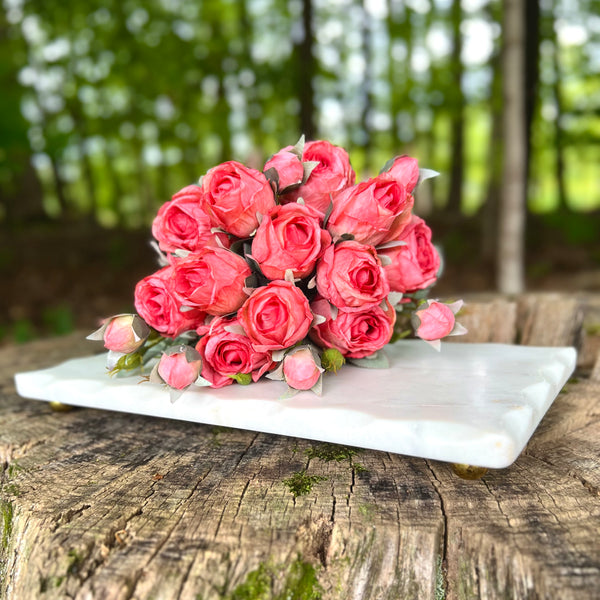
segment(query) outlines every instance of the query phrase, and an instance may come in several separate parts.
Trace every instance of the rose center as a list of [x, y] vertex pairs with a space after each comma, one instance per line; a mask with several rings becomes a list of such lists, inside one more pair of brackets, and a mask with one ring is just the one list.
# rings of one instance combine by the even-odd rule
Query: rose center
[[232, 175], [228, 175], [220, 179], [213, 191], [213, 196], [222, 196], [226, 195], [230, 193], [238, 187], [238, 182], [239, 178]]
[[375, 288], [378, 282], [378, 278], [376, 273], [373, 268], [369, 265], [365, 265], [355, 270], [353, 277], [356, 288], [363, 290]]
[[374, 191], [374, 196], [378, 203], [384, 208], [395, 214], [401, 209], [401, 199], [396, 185], [389, 183], [384, 186], [377, 186]]
[[194, 220], [190, 218], [187, 214], [180, 210], [177, 210], [173, 215], [169, 222], [172, 231], [182, 238], [192, 237], [197, 231], [197, 225]]
[[262, 306], [262, 310], [259, 313], [256, 318], [258, 329], [263, 332], [271, 332], [274, 330], [287, 320], [288, 316], [286, 308], [279, 300], [280, 299], [272, 298]]
[[182, 270], [179, 275], [175, 279], [175, 291], [185, 297], [192, 297], [196, 291], [203, 288], [206, 284], [210, 277], [210, 271], [207, 265], [203, 262], [199, 262], [188, 268]]
[[245, 354], [238, 344], [227, 343], [221, 345], [218, 350], [221, 368], [227, 372], [236, 373], [241, 372], [242, 368], [245, 364]]
[[301, 246], [311, 241], [311, 237], [309, 228], [303, 223], [292, 223], [287, 226], [286, 231], [286, 238], [289, 243], [295, 246]]
[[377, 321], [371, 317], [367, 317], [357, 321], [353, 327], [352, 336], [354, 340], [365, 340], [377, 338], [378, 334]]

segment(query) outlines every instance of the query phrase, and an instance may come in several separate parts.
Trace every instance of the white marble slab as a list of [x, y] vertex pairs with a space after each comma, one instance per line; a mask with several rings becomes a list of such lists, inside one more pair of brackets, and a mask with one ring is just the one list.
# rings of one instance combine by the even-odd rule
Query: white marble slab
[[323, 397], [318, 397], [311, 392], [303, 392], [289, 399], [279, 400], [287, 388], [283, 383], [266, 380], [247, 386], [234, 385], [218, 390], [199, 388], [185, 392], [175, 403], [170, 403], [168, 391], [160, 386], [140, 381], [140, 377], [110, 378], [106, 373], [104, 355], [75, 359], [45, 370], [16, 374], [17, 391], [23, 397], [87, 407], [162, 417], [299, 437], [446, 461], [496, 468], [508, 467], [519, 455], [545, 413], [574, 369], [577, 355], [573, 348], [549, 348], [487, 344], [443, 344], [440, 354], [421, 341], [399, 341], [385, 349], [391, 361], [390, 369], [374, 370], [345, 366], [339, 374], [325, 376]]

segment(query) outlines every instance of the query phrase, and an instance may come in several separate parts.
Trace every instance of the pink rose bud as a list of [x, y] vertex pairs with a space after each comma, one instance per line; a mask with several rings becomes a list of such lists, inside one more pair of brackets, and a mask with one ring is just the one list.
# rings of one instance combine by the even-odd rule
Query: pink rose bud
[[202, 206], [209, 215], [214, 223], [229, 233], [238, 237], [243, 238], [250, 236], [259, 224], [259, 215], [268, 214], [275, 205], [275, 196], [270, 184], [263, 173], [234, 161], [229, 161], [210, 169], [204, 177], [202, 183], [203, 194]]
[[153, 222], [152, 233], [163, 252], [172, 253], [179, 249], [195, 252], [206, 246], [218, 246], [217, 237], [223, 246], [229, 247], [229, 239], [227, 235], [222, 233], [212, 233], [213, 224], [202, 207], [203, 192], [201, 187], [194, 185], [190, 185], [177, 192], [170, 201], [163, 204]]
[[372, 354], [385, 346], [391, 338], [396, 317], [396, 313], [393, 307], [386, 301], [384, 310], [380, 305], [358, 312], [339, 309], [334, 319], [328, 302], [318, 298], [310, 304], [313, 312], [326, 320], [314, 325], [310, 331], [310, 338], [317, 345], [323, 348], [335, 348], [344, 356], [350, 358], [363, 358]]
[[251, 275], [251, 269], [242, 257], [226, 249], [206, 247], [201, 251], [190, 255], [174, 264], [172, 275], [172, 282], [173, 290], [178, 300], [183, 306], [196, 308], [211, 315], [224, 315], [235, 312], [249, 296], [244, 291], [246, 279]]
[[431, 241], [431, 230], [420, 217], [413, 215], [410, 222], [403, 231], [399, 238], [405, 244], [390, 248], [380, 249], [378, 254], [388, 257], [390, 262], [383, 267], [391, 290], [395, 292], [406, 293], [411, 293], [428, 287], [435, 283], [440, 266], [440, 256]]
[[391, 291], [381, 263], [374, 248], [354, 241], [344, 241], [328, 247], [317, 264], [316, 283], [318, 293], [336, 306], [351, 311], [361, 311], [378, 305]]
[[167, 385], [178, 390], [182, 390], [193, 384], [198, 379], [202, 366], [202, 361], [198, 352], [192, 348], [187, 346], [176, 346], [166, 351], [161, 357], [157, 370], [160, 377]]
[[111, 319], [104, 332], [104, 346], [109, 350], [125, 354], [129, 354], [135, 351], [141, 347], [150, 333], [150, 329], [146, 323], [137, 315], [121, 315]]
[[252, 242], [252, 256], [259, 264], [262, 272], [267, 278], [272, 280], [285, 278], [285, 274], [288, 269], [292, 270], [294, 278], [303, 278], [307, 276], [314, 270], [317, 260], [331, 243], [331, 237], [329, 233], [321, 228], [319, 212], [307, 206], [295, 203], [277, 206], [262, 221]]
[[387, 171], [394, 179], [406, 187], [407, 192], [411, 193], [417, 185], [419, 178], [419, 169], [417, 159], [404, 155], [394, 159], [392, 165]]
[[309, 390], [317, 383], [323, 370], [317, 363], [313, 354], [309, 348], [305, 347], [286, 354], [283, 360], [283, 373], [286, 383], [292, 388], [299, 390]]
[[463, 304], [462, 299], [450, 304], [446, 304], [433, 300], [427, 300], [423, 307], [416, 311], [413, 315], [412, 320], [416, 335], [431, 345], [437, 350], [440, 350], [440, 340], [448, 336], [464, 335], [468, 331], [460, 324], [456, 322], [455, 315], [459, 311]]
[[134, 314], [123, 314], [116, 315], [105, 320], [100, 328], [85, 338], [96, 341], [103, 341], [106, 348], [111, 351], [121, 354], [130, 354], [136, 351], [143, 345], [150, 333], [150, 329], [146, 323], [138, 316]]
[[422, 339], [428, 341], [439, 340], [449, 335], [453, 330], [455, 323], [455, 317], [451, 309], [445, 304], [436, 301], [432, 301], [424, 308], [416, 311], [415, 315], [418, 320], [418, 327], [415, 334]]
[[288, 146], [275, 154], [268, 160], [264, 167], [265, 174], [269, 169], [273, 169], [277, 172], [278, 180], [278, 188], [280, 192], [285, 192], [286, 188], [302, 183], [304, 175], [304, 170], [302, 162], [297, 154], [292, 151], [293, 147]]
[[305, 183], [282, 198], [282, 202], [296, 202], [297, 198], [302, 198], [306, 205], [316, 209], [324, 215], [329, 207], [331, 200], [331, 195], [354, 184], [355, 174], [351, 167], [347, 152], [342, 148], [333, 145], [326, 141], [313, 141], [305, 144], [302, 158], [302, 162], [317, 162], [318, 164], [313, 170]]
[[190, 310], [184, 312], [180, 310], [181, 304], [176, 298], [172, 286], [171, 280], [173, 272], [173, 266], [168, 266], [143, 279], [135, 287], [135, 307], [140, 316], [154, 329], [165, 336], [174, 338], [186, 331], [194, 330], [204, 322], [207, 314], [197, 309]]
[[334, 196], [333, 208], [327, 223], [327, 228], [335, 241], [345, 234], [352, 234], [355, 241], [374, 246], [392, 239], [396, 239], [410, 219], [414, 201], [412, 196], [406, 192], [406, 188], [386, 172], [377, 177], [348, 188]]
[[313, 317], [307, 298], [302, 291], [289, 281], [276, 280], [265, 286], [257, 288], [238, 311], [238, 319], [240, 324], [252, 343], [255, 349], [261, 352], [288, 348], [304, 338], [308, 332], [312, 323]]

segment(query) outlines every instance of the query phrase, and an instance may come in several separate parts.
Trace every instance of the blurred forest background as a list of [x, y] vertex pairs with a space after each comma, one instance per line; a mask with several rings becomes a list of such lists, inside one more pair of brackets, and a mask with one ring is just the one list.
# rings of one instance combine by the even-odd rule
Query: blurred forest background
[[[99, 317], [131, 308], [134, 283], [156, 267], [148, 243], [150, 222], [160, 204], [219, 162], [233, 158], [260, 169], [268, 156], [305, 133], [308, 139], [325, 138], [348, 149], [359, 178], [375, 174], [390, 156], [405, 153], [417, 156], [421, 165], [443, 173], [417, 190], [416, 212], [426, 217], [446, 255], [447, 270], [435, 293], [442, 294], [494, 289], [499, 207], [503, 186], [503, 1], [491, 0], [2, 0], [0, 19], [0, 343], [65, 332], [77, 326], [92, 329]], [[523, 76], [527, 187], [526, 278], [528, 288], [600, 289], [600, 0], [523, 0]]]

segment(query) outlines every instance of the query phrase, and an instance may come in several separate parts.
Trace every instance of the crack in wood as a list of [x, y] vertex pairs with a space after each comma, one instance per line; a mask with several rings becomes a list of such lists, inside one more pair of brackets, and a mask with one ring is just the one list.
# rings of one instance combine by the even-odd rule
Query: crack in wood
[[90, 504], [84, 504], [79, 507], [75, 509], [70, 509], [63, 513], [62, 512], [54, 518], [55, 524], [50, 528], [50, 532], [55, 532], [58, 528], [62, 526], [70, 523], [75, 518], [81, 515], [85, 511], [92, 507]]
[[443, 585], [442, 585], [445, 595], [448, 589], [447, 573], [448, 559], [447, 555], [449, 542], [448, 541], [448, 516], [446, 510], [444, 498], [440, 488], [441, 484], [429, 460], [424, 460], [426, 465], [433, 478], [431, 481], [433, 488], [439, 500], [439, 505], [443, 522], [443, 534], [441, 538], [442, 543], [441, 554], [441, 562], [443, 578]]

